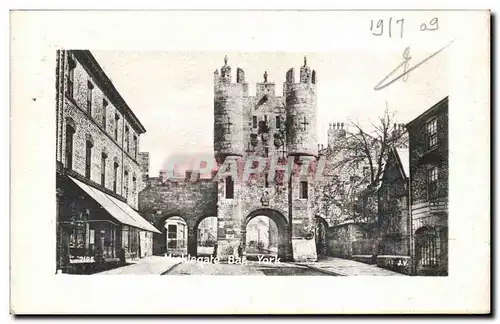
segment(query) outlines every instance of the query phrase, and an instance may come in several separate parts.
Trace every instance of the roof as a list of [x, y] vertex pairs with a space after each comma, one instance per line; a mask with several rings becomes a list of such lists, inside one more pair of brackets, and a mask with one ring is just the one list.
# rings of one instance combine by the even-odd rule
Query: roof
[[144, 133], [147, 131], [122, 97], [95, 58], [89, 50], [71, 50], [80, 63], [84, 64], [90, 71], [96, 82], [114, 106], [128, 118], [132, 127], [140, 134]]
[[447, 106], [448, 100], [448, 96], [445, 97], [438, 102], [415, 118], [404, 126], [409, 129], [411, 127], [416, 123], [425, 118], [433, 113], [437, 110], [443, 107], [446, 102], [446, 106]]
[[[407, 148], [397, 148], [393, 146], [391, 150], [395, 155], [397, 162], [399, 165], [403, 174], [403, 177], [408, 178], [409, 178], [410, 173], [409, 172], [409, 149]], [[381, 168], [382, 166], [382, 171], [377, 182], [377, 186], [376, 184], [375, 188], [377, 191], [382, 185], [383, 180], [386, 169], [387, 162], [383, 162]]]
[[395, 150], [397, 155], [405, 177], [409, 178], [410, 173], [409, 168], [410, 161], [409, 160], [409, 149], [407, 148], [396, 148]]
[[127, 225], [139, 228], [144, 230], [161, 234], [161, 232], [148, 222], [127, 204], [109, 195], [86, 184], [70, 176], [67, 176], [100, 205], [112, 216], [121, 223]]

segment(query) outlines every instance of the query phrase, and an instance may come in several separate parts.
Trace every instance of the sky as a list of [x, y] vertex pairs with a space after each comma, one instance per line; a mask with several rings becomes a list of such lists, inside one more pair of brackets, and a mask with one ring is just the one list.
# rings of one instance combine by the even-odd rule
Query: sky
[[[371, 121], [382, 115], [386, 106], [396, 113], [396, 122], [407, 123], [448, 95], [447, 67], [449, 62], [446, 50], [409, 73], [407, 81], [400, 80], [383, 89], [376, 91], [374, 87], [403, 61], [403, 49], [399, 52], [331, 52], [301, 53], [279, 52], [217, 52], [91, 51], [122, 96], [148, 131], [140, 137], [140, 151], [150, 153], [150, 176], [157, 176], [160, 169], [164, 169], [166, 158], [176, 154], [213, 154], [213, 72], [224, 65], [224, 56], [228, 55], [228, 63], [232, 68], [232, 76], [235, 83], [237, 66], [245, 71], [251, 95], [255, 95], [255, 83], [263, 81], [264, 71], [268, 72], [268, 82], [276, 82], [276, 94], [281, 95], [286, 71], [295, 66], [296, 80], [305, 55], [308, 65], [317, 72], [317, 134], [318, 142], [326, 145], [329, 123], [356, 121], [369, 127]], [[414, 52], [410, 50], [410, 66], [417, 64], [432, 52]]]

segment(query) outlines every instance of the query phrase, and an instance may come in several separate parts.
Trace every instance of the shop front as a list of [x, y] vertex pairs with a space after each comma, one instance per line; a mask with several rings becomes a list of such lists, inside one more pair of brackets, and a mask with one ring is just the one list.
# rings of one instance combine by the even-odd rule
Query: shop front
[[[141, 257], [141, 236], [142, 232], [150, 233], [159, 231], [129, 206], [124, 202], [85, 183], [72, 177], [68, 177], [73, 185], [66, 183], [63, 198], [59, 198], [58, 209], [58, 260], [57, 269], [67, 273], [92, 273], [122, 265]], [[143, 238], [152, 237], [152, 234], [142, 236]]]

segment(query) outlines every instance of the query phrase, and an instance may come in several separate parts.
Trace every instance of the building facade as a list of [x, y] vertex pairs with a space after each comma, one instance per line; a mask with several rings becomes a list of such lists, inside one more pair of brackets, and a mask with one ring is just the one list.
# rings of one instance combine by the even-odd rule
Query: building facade
[[448, 269], [448, 97], [446, 97], [412, 121], [407, 126], [409, 134], [410, 180], [410, 201], [412, 244], [413, 273], [417, 275], [448, 275]]
[[126, 260], [152, 254], [152, 232], [158, 231], [137, 213], [139, 188], [142, 181], [142, 173], [138, 163], [139, 151], [139, 138], [146, 130], [125, 102], [90, 52], [85, 50], [59, 50], [57, 54], [56, 89], [56, 170], [57, 206], [57, 269], [67, 272], [81, 271], [83, 267], [90, 268], [100, 268], [112, 263], [122, 263]]

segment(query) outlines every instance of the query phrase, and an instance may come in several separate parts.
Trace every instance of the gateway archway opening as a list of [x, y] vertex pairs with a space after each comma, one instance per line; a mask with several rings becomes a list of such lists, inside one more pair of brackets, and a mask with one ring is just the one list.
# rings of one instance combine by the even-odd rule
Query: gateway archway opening
[[278, 234], [278, 228], [275, 222], [270, 217], [260, 215], [262, 216], [257, 216], [249, 221], [246, 227], [246, 244], [245, 248], [247, 257], [251, 257], [256, 258], [259, 254], [268, 257], [278, 257], [278, 243], [279, 239]]
[[218, 221], [217, 216], [210, 216], [201, 220], [194, 230], [196, 230], [197, 250], [197, 256], [209, 256], [214, 254], [214, 248], [217, 242]]
[[291, 245], [289, 235], [289, 227], [286, 218], [279, 212], [275, 210], [263, 208], [254, 211], [247, 216], [242, 227], [243, 238], [242, 239], [241, 253], [249, 260], [259, 260], [259, 258], [275, 259], [278, 258], [283, 261], [291, 258]]

